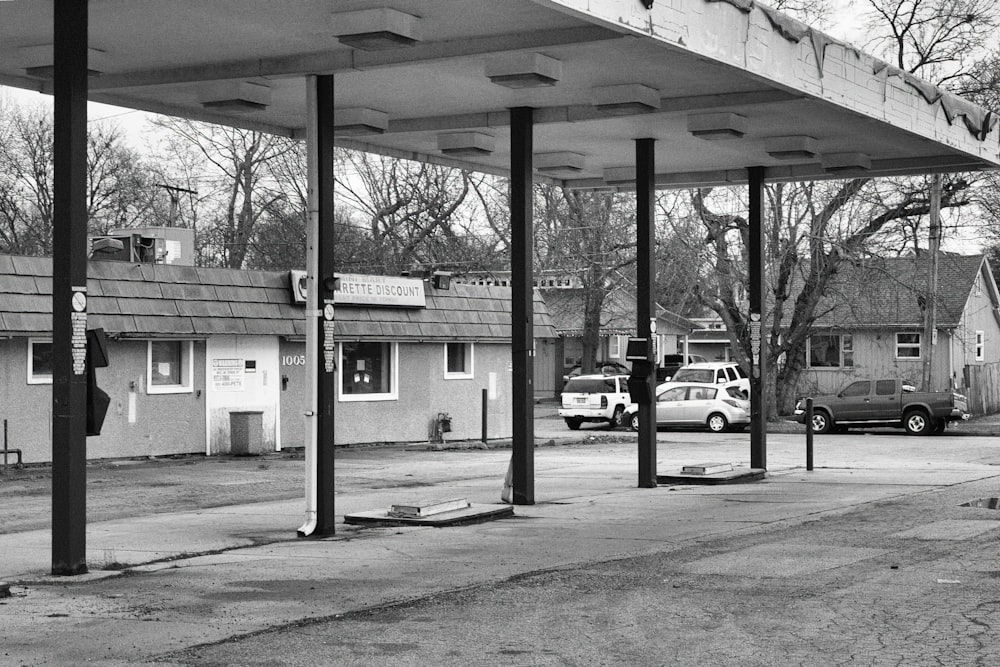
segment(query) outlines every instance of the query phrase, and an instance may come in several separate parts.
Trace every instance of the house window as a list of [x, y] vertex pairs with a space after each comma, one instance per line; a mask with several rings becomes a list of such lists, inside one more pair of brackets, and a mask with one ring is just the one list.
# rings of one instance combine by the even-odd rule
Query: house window
[[617, 359], [621, 357], [621, 340], [619, 336], [610, 336], [608, 343], [608, 358]]
[[345, 342], [340, 345], [340, 362], [339, 367], [341, 372], [340, 397], [341, 401], [374, 401], [398, 399], [397, 345], [393, 343], [381, 342]]
[[474, 377], [473, 354], [473, 343], [466, 343], [450, 342], [445, 344], [445, 371], [444, 375], [445, 379], [465, 379]]
[[849, 334], [819, 334], [810, 336], [807, 342], [807, 358], [809, 367], [822, 368], [853, 367], [853, 336]]
[[975, 333], [975, 361], [984, 361], [985, 357], [985, 332], [978, 329]]
[[193, 341], [165, 340], [150, 340], [147, 349], [147, 394], [191, 393], [193, 384]]
[[48, 339], [28, 339], [27, 368], [27, 384], [52, 384], [52, 342]]
[[896, 333], [896, 359], [919, 359], [921, 356], [921, 334], [913, 332]]

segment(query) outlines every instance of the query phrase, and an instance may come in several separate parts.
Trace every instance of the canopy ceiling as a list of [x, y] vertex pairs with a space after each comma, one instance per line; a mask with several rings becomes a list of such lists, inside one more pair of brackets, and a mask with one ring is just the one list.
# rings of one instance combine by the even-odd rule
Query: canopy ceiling
[[[535, 107], [534, 152], [540, 178], [582, 187], [628, 186], [636, 138], [656, 138], [657, 183], [662, 187], [743, 182], [747, 166], [764, 166], [766, 179], [779, 180], [984, 169], [998, 166], [999, 133], [994, 116], [750, 0], [296, 0], [90, 0], [90, 12], [91, 80], [91, 100], [301, 137], [306, 126], [306, 75], [334, 74], [338, 126], [351, 119], [355, 126], [337, 136], [338, 145], [503, 174], [509, 167], [508, 108]], [[0, 0], [0, 84], [49, 92], [46, 65], [51, 65], [52, 0]], [[347, 46], [337, 34], [386, 30], [413, 40], [411, 45], [376, 50]], [[486, 74], [511, 73], [513, 65], [527, 63], [548, 78], [544, 87], [513, 88], [490, 81]], [[594, 105], [624, 92], [619, 104], [613, 116]], [[242, 99], [253, 109], [234, 109], [223, 100]], [[382, 124], [381, 134], [363, 134]]]

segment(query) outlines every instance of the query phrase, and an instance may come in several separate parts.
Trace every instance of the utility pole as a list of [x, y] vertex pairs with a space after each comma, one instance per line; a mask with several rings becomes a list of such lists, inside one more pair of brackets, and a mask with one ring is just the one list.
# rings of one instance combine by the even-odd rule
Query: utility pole
[[938, 270], [938, 257], [941, 240], [940, 210], [941, 206], [942, 177], [939, 173], [932, 176], [930, 195], [929, 226], [929, 247], [928, 272], [924, 329], [921, 344], [923, 359], [923, 378], [922, 390], [927, 391], [932, 391], [934, 349], [936, 342], [936, 313]]
[[156, 187], [160, 187], [168, 191], [170, 198], [169, 227], [175, 227], [178, 214], [180, 193], [186, 193], [197, 196], [197, 191], [193, 190], [165, 184], [156, 184]]

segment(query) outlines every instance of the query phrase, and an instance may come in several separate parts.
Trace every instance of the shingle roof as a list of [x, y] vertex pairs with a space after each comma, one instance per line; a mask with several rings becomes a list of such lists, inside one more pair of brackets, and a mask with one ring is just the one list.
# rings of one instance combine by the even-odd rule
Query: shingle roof
[[[305, 310], [303, 304], [293, 303], [287, 271], [248, 271], [91, 260], [88, 265], [88, 327], [103, 328], [110, 334], [140, 337], [163, 335], [201, 337], [213, 334], [246, 334], [297, 337], [305, 336]], [[510, 339], [511, 292], [509, 288], [453, 284], [450, 290], [427, 289], [426, 308], [396, 309], [342, 305], [336, 308], [335, 337], [340, 338], [411, 340], [482, 340], [505, 341]], [[0, 332], [12, 335], [36, 335], [51, 333], [52, 259], [15, 256], [0, 256]], [[537, 338], [558, 337], [545, 304], [536, 290], [534, 300], [534, 333]]]
[[[844, 265], [838, 272], [816, 310], [820, 314], [815, 324], [820, 327], [921, 326], [924, 321], [924, 312], [921, 307], [928, 284], [928, 260], [926, 256], [866, 259], [862, 262]], [[983, 269], [984, 255], [963, 256], [943, 253], [939, 255], [938, 265], [936, 326], [947, 328], [959, 326], [962, 314], [973, 288], [974, 282]]]
[[[548, 306], [555, 326], [561, 335], [570, 337], [582, 335], [584, 322], [584, 295], [583, 288], [555, 288], [542, 290], [543, 297]], [[601, 316], [601, 335], [636, 335], [636, 299], [623, 289], [611, 291], [606, 298]], [[657, 319], [659, 323], [670, 328], [658, 327], [658, 333], [686, 333], [698, 327], [693, 322], [668, 310], [657, 307]]]

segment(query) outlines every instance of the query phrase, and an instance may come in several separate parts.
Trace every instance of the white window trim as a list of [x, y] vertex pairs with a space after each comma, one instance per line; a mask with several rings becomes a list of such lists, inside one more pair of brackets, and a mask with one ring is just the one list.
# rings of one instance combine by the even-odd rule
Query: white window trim
[[29, 338], [27, 348], [27, 384], [32, 385], [37, 385], [52, 384], [53, 380], [51, 374], [47, 375], [35, 375], [33, 367], [33, 346], [37, 343], [53, 344], [51, 338]]
[[609, 359], [621, 359], [621, 336], [614, 335], [609, 338], [608, 345], [608, 355]]
[[[922, 359], [922, 348], [923, 336], [922, 332], [910, 331], [896, 332], [895, 337], [895, 356], [896, 360], [913, 361]], [[899, 338], [902, 335], [918, 335], [918, 341], [916, 344], [910, 343], [901, 344]], [[918, 353], [917, 356], [900, 356], [899, 352], [901, 347], [907, 349], [916, 349]]]
[[474, 344], [470, 342], [464, 343], [456, 341], [451, 344], [456, 343], [466, 345], [468, 366], [468, 371], [458, 372], [448, 372], [448, 343], [443, 344], [444, 352], [443, 358], [444, 362], [444, 379], [448, 380], [457, 379], [471, 379], [475, 377], [474, 368]]
[[[147, 395], [162, 394], [170, 394], [193, 393], [194, 361], [193, 340], [181, 340], [182, 345], [182, 356], [181, 364], [186, 366], [186, 374], [182, 369], [182, 384], [172, 385], [152, 385], [152, 343], [157, 342], [179, 342], [175, 339], [148, 339], [147, 344], [146, 385], [146, 391]], [[186, 365], [183, 358], [184, 353], [187, 357]], [[186, 351], [183, 350], [186, 343]]]
[[852, 348], [849, 352], [853, 352], [853, 333], [836, 333], [832, 334], [815, 334], [818, 335], [838, 336], [838, 349], [839, 353], [838, 364], [835, 366], [828, 366], [812, 365], [811, 360], [812, 356], [811, 351], [811, 335], [806, 338], [806, 364], [805, 369], [813, 371], [840, 371], [854, 368], [853, 359], [851, 365], [845, 364], [846, 352], [844, 345], [846, 337], [852, 337]]
[[974, 349], [976, 361], [985, 361], [985, 331], [981, 330], [977, 330], [975, 333], [975, 347]]
[[338, 363], [337, 367], [340, 371], [337, 380], [337, 393], [339, 402], [362, 402], [393, 401], [398, 400], [399, 393], [398, 370], [398, 343], [393, 342], [389, 344], [391, 357], [390, 380], [391, 391], [386, 393], [350, 394], [343, 394], [343, 371], [344, 367], [343, 356], [343, 344], [338, 342]]

